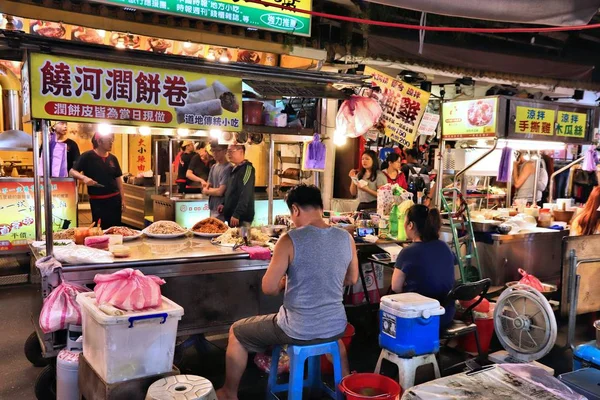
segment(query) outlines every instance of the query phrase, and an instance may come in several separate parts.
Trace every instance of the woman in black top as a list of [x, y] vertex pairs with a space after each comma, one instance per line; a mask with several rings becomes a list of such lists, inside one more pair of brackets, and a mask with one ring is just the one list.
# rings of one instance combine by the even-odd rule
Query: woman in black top
[[82, 154], [70, 173], [71, 176], [84, 182], [88, 187], [92, 217], [95, 222], [101, 221], [101, 229], [107, 229], [113, 226], [121, 225], [122, 211], [125, 207], [123, 192], [122, 172], [117, 158], [110, 153], [114, 140], [114, 135], [103, 135], [95, 134], [92, 139], [93, 149]]
[[183, 141], [181, 146], [182, 152], [180, 155], [178, 162], [177, 177], [176, 182], [178, 186], [178, 193], [185, 193], [186, 183], [187, 183], [186, 174], [190, 164], [191, 159], [194, 155], [194, 143], [190, 140]]

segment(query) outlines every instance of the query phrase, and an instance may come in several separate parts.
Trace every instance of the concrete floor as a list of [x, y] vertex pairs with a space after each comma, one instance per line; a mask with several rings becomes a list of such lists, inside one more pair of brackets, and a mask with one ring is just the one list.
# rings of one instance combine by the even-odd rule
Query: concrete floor
[[[42, 369], [33, 367], [24, 356], [23, 349], [24, 342], [33, 331], [30, 319], [31, 311], [37, 308], [41, 299], [37, 285], [23, 285], [11, 287], [0, 287], [0, 325], [1, 329], [0, 352], [0, 399], [35, 400], [34, 389], [35, 380]], [[376, 331], [373, 331], [374, 314], [367, 313], [363, 307], [347, 309], [350, 322], [354, 324], [357, 332], [349, 352], [351, 370], [359, 372], [372, 372], [379, 354]], [[217, 387], [221, 386], [224, 375], [224, 351], [227, 341], [222, 340], [201, 341], [185, 350], [186, 357], [180, 367], [183, 373], [205, 376]], [[555, 349], [540, 362], [555, 368], [557, 374], [572, 370], [571, 352], [563, 349], [566, 339], [566, 321], [559, 321], [559, 333]], [[240, 400], [263, 398], [267, 375], [258, 369], [250, 360], [241, 387]], [[578, 343], [591, 340], [595, 337], [591, 326], [591, 316], [580, 316], [578, 320], [578, 327], [576, 337]], [[451, 352], [442, 351], [442, 363], [447, 366], [453, 364], [457, 356]], [[493, 339], [491, 347], [492, 352], [501, 349], [497, 341]]]

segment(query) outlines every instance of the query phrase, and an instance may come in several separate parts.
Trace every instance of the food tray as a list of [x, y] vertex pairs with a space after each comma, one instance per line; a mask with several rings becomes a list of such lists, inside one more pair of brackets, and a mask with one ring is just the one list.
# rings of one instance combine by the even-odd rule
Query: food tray
[[495, 232], [497, 227], [502, 223], [500, 221], [490, 220], [486, 220], [484, 221], [471, 221], [472, 226], [474, 231], [477, 232]]
[[178, 233], [168, 234], [155, 234], [148, 232], [147, 228], [142, 231], [142, 233], [151, 238], [164, 239], [168, 239], [179, 238], [184, 236], [189, 232], [187, 231]]
[[[544, 291], [540, 292], [543, 295], [547, 298], [551, 298], [557, 291], [557, 286], [551, 284], [543, 283], [542, 284]], [[509, 288], [515, 285], [519, 284], [519, 281], [511, 281], [506, 283], [507, 288]]]
[[192, 232], [194, 236], [205, 238], [214, 238], [219, 236], [223, 234], [224, 233], [207, 233], [197, 232], [192, 230], [191, 232]]

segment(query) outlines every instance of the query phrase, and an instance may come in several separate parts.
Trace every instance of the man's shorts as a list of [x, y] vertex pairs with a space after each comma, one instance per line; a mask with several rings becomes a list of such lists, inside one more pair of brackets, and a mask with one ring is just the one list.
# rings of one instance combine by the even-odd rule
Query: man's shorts
[[248, 352], [255, 353], [265, 352], [268, 347], [275, 345], [310, 345], [334, 341], [339, 339], [344, 336], [344, 331], [337, 335], [329, 338], [309, 340], [298, 340], [290, 337], [281, 329], [277, 323], [277, 314], [264, 315], [252, 317], [240, 320], [234, 323], [232, 327], [233, 333], [237, 339]]

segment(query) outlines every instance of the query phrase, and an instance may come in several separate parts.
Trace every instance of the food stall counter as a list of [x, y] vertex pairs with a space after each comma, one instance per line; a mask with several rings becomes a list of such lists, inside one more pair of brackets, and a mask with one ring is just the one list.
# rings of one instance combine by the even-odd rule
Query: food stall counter
[[[123, 244], [131, 249], [131, 256], [124, 259], [115, 259], [115, 263], [64, 265], [62, 272], [63, 280], [93, 287], [95, 274], [110, 274], [125, 268], [136, 268], [146, 275], [156, 275], [167, 281], [161, 288], [162, 294], [184, 308], [185, 314], [179, 325], [178, 335], [188, 335], [216, 331], [223, 331], [236, 320], [251, 316], [276, 312], [281, 304], [283, 298], [265, 296], [260, 289], [262, 278], [268, 265], [268, 261], [250, 260], [248, 253], [228, 247], [213, 245], [208, 238], [187, 237], [179, 239], [162, 239], [140, 238]], [[42, 290], [52, 290], [48, 286], [51, 279], [42, 279]], [[39, 259], [41, 255], [36, 249], [32, 248], [33, 259]]]
[[476, 233], [476, 239], [482, 273], [482, 277], [491, 279], [494, 286], [503, 285], [511, 281], [517, 281], [522, 278], [517, 269], [521, 268], [527, 272], [534, 275], [543, 282], [556, 285], [560, 282], [562, 261], [561, 252], [563, 238], [569, 235], [569, 230], [560, 231], [540, 228], [534, 228], [520, 233], [514, 234]]

